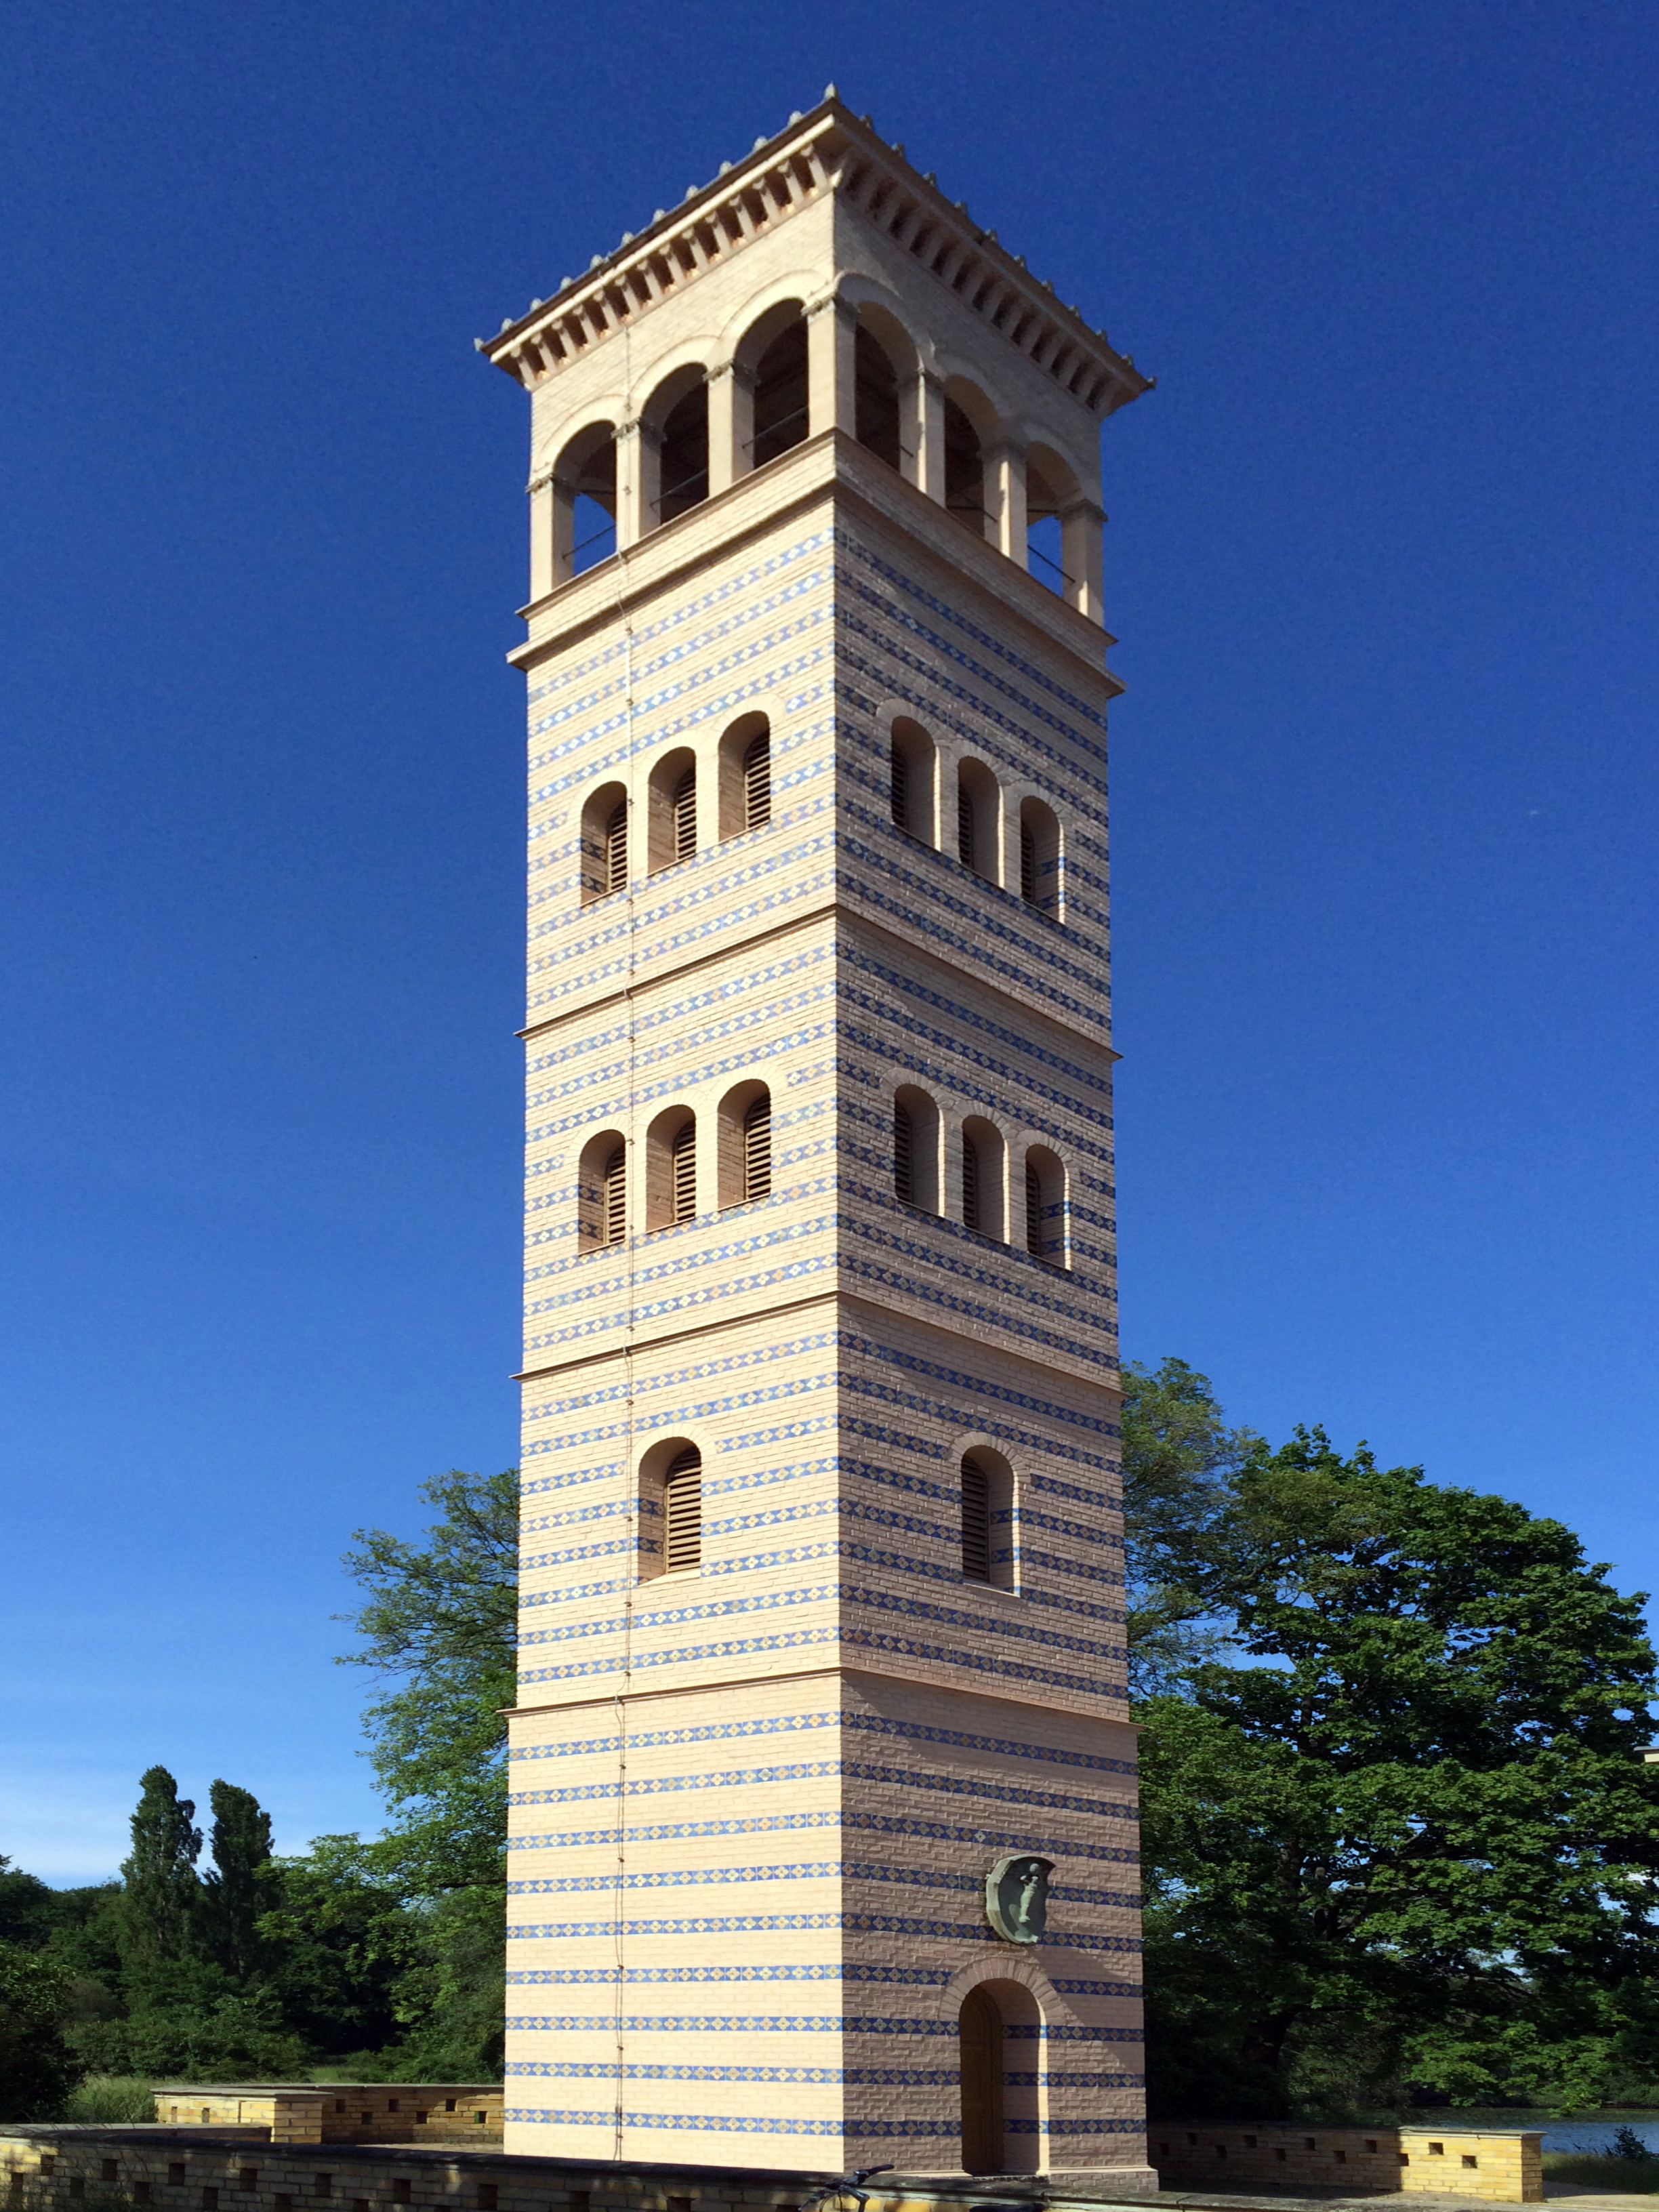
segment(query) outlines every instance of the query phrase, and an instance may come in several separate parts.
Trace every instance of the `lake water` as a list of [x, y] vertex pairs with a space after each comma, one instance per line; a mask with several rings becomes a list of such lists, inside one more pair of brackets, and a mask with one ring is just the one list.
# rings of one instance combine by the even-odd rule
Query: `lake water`
[[[1578, 2119], [1563, 2120], [1540, 2112], [1475, 2112], [1432, 2115], [1448, 2128], [1541, 2129], [1545, 2150], [1600, 2152], [1610, 2151], [1617, 2130], [1627, 2125], [1650, 2150], [1659, 2154], [1659, 2112], [1650, 2109], [1613, 2115], [1590, 2114]], [[1419, 2127], [1431, 2124], [1429, 2114], [1413, 2114], [1407, 2124]]]

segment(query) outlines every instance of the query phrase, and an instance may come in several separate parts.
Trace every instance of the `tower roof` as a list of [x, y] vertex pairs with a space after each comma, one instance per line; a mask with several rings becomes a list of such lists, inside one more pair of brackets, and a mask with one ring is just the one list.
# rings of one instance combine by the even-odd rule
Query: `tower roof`
[[647, 228], [624, 236], [609, 255], [595, 256], [587, 271], [475, 344], [490, 361], [529, 389], [794, 212], [826, 194], [840, 194], [1081, 404], [1102, 418], [1151, 387], [1152, 381], [1024, 265], [926, 175], [842, 103], [832, 85], [821, 102], [700, 186], [691, 187], [676, 210], [657, 210]]

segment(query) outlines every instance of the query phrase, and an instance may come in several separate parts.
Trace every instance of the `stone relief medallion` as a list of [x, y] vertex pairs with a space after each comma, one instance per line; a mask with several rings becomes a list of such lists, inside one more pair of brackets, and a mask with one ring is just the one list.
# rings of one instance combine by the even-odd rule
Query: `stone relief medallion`
[[1031, 1853], [1003, 1856], [995, 1862], [986, 1878], [986, 1914], [994, 1929], [1006, 1942], [1033, 1945], [1041, 1941], [1045, 1931], [1048, 1882], [1055, 1862]]

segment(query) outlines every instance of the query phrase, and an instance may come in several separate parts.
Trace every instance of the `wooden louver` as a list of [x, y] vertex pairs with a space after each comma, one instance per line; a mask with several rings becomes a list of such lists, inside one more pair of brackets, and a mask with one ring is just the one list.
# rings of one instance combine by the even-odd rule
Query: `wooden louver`
[[762, 1093], [746, 1109], [743, 1121], [743, 1197], [745, 1203], [769, 1196], [771, 1187], [771, 1121], [769, 1093]]
[[764, 729], [750, 739], [744, 750], [742, 762], [744, 806], [744, 828], [750, 831], [769, 822], [771, 812], [770, 732]]
[[670, 797], [672, 857], [675, 862], [683, 862], [694, 857], [696, 848], [696, 807], [695, 769], [688, 769], [677, 781]]
[[975, 805], [971, 793], [959, 787], [957, 797], [957, 837], [958, 858], [963, 866], [972, 869], [975, 864]]
[[701, 1457], [696, 1447], [687, 1447], [673, 1457], [665, 1474], [665, 1508], [664, 1565], [667, 1571], [698, 1567], [701, 1560], [702, 1508], [701, 1492]]
[[1028, 1164], [1025, 1170], [1025, 1188], [1028, 1251], [1037, 1256], [1046, 1256], [1048, 1249], [1041, 1176], [1034, 1165]]
[[674, 1134], [671, 1147], [672, 1208], [671, 1219], [676, 1224], [693, 1218], [696, 1209], [696, 1122], [689, 1118]]
[[599, 1217], [599, 1242], [605, 1246], [623, 1243], [626, 1233], [626, 1182], [624, 1147], [619, 1144], [607, 1155], [601, 1168]]
[[1019, 831], [1020, 894], [1024, 902], [1035, 906], [1039, 903], [1035, 835], [1029, 823], [1021, 822]]
[[909, 823], [908, 792], [908, 762], [899, 744], [895, 739], [890, 754], [890, 809], [893, 823], [902, 830], [908, 830]]
[[980, 1163], [978, 1147], [973, 1138], [965, 1136], [963, 1140], [962, 1189], [963, 1224], [968, 1227], [978, 1231], [981, 1227]]
[[914, 1132], [911, 1115], [901, 1103], [895, 1106], [894, 1131], [894, 1186], [896, 1197], [902, 1203], [914, 1203]]
[[962, 1572], [965, 1578], [983, 1583], [990, 1581], [990, 1513], [989, 1485], [986, 1470], [970, 1456], [962, 1462]]
[[627, 842], [628, 815], [627, 802], [623, 800], [617, 803], [607, 818], [604, 836], [602, 889], [607, 894], [625, 889], [628, 873]]

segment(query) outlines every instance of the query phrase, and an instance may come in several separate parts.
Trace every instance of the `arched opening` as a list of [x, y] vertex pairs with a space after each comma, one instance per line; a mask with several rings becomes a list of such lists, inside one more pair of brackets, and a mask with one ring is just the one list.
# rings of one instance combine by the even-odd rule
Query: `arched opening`
[[929, 1096], [912, 1085], [902, 1085], [896, 1092], [893, 1127], [893, 1187], [896, 1200], [921, 1212], [936, 1213], [939, 1211], [939, 1152], [940, 1124], [938, 1109]]
[[757, 1202], [770, 1194], [772, 1182], [771, 1097], [765, 1084], [752, 1080], [735, 1087], [721, 1102], [719, 1116], [719, 1203], [723, 1207]]
[[963, 1121], [962, 1137], [962, 1218], [966, 1227], [1001, 1242], [1006, 1242], [1006, 1151], [1000, 1133], [989, 1121], [975, 1116]]
[[1062, 1267], [1069, 1266], [1068, 1212], [1066, 1171], [1057, 1156], [1045, 1146], [1033, 1146], [1025, 1153], [1024, 1182], [1027, 1251], [1049, 1263]]
[[627, 1227], [626, 1149], [622, 1134], [613, 1129], [592, 1137], [584, 1146], [578, 1164], [578, 1242], [583, 1249], [619, 1245], [626, 1240]]
[[675, 373], [654, 392], [643, 414], [643, 435], [654, 450], [655, 496], [647, 526], [668, 523], [706, 499], [708, 489], [708, 414], [707, 382], [701, 368], [687, 368]]
[[1061, 856], [1059, 823], [1052, 810], [1040, 799], [1028, 798], [1021, 802], [1019, 818], [1019, 889], [1023, 902], [1056, 920], [1061, 919]]
[[998, 857], [1000, 793], [995, 776], [983, 763], [965, 759], [957, 769], [957, 850], [961, 864], [992, 883], [999, 881]]
[[899, 830], [930, 845], [935, 842], [935, 790], [938, 757], [932, 739], [919, 723], [902, 716], [892, 724], [890, 744], [890, 799], [891, 820]]
[[805, 321], [799, 302], [790, 302], [771, 310], [745, 340], [738, 358], [749, 361], [752, 377], [752, 459], [754, 466], [761, 466], [805, 441], [808, 432], [808, 345]]
[[943, 404], [945, 498], [945, 507], [979, 536], [989, 537], [992, 521], [987, 495], [984, 444], [973, 415], [957, 393], [962, 387], [953, 385], [945, 393]]
[[769, 720], [764, 713], [754, 712], [738, 718], [721, 735], [719, 749], [720, 836], [726, 838], [764, 826], [771, 818], [771, 744]]
[[690, 1221], [696, 1212], [696, 1117], [688, 1108], [676, 1105], [658, 1115], [650, 1124], [647, 1137], [646, 1229], [655, 1231]]
[[697, 847], [696, 757], [688, 746], [674, 748], [653, 767], [648, 782], [648, 866], [653, 872], [694, 858]]
[[1014, 1498], [1012, 1473], [1009, 1463], [997, 1452], [978, 1448], [963, 1455], [961, 1464], [962, 1499], [961, 1569], [964, 1579], [1012, 1591], [1015, 1585]]
[[1077, 498], [1075, 473], [1054, 449], [1036, 443], [1029, 448], [1026, 463], [1026, 564], [1031, 574], [1060, 596], [1066, 597], [1068, 585], [1075, 581], [1066, 571], [1062, 512]]
[[702, 1455], [697, 1445], [683, 1437], [672, 1437], [653, 1445], [641, 1462], [639, 1485], [641, 1572], [647, 1576], [696, 1571], [701, 1565], [702, 1513]]
[[902, 466], [902, 447], [901, 387], [897, 371], [885, 348], [873, 337], [861, 312], [854, 338], [854, 420], [857, 441], [896, 470]]
[[568, 443], [554, 465], [554, 581], [562, 582], [610, 557], [616, 550], [617, 471], [614, 425], [604, 423], [589, 427]]
[[628, 799], [624, 786], [612, 781], [593, 792], [584, 805], [580, 826], [581, 898], [585, 903], [626, 889], [629, 874]]
[[1033, 1993], [1018, 1981], [999, 1980], [978, 1984], [964, 1996], [959, 2014], [959, 2037], [963, 2165], [971, 2173], [1032, 2173], [1041, 2171], [1042, 2161], [1042, 2051], [1041, 2013]]

